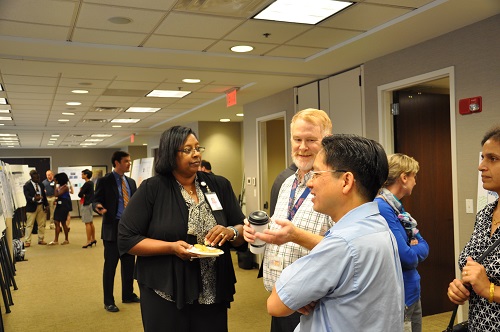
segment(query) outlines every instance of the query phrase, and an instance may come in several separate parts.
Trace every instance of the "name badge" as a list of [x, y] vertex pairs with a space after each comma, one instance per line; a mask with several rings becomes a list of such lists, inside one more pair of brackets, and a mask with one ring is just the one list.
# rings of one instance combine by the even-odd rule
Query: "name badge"
[[213, 193], [205, 193], [206, 199], [208, 202], [213, 212], [214, 211], [223, 210], [223, 208], [218, 198], [216, 193], [212, 192]]
[[281, 272], [283, 269], [284, 262], [283, 261], [283, 257], [274, 256], [270, 256], [268, 260], [269, 267], [272, 271], [273, 270]]

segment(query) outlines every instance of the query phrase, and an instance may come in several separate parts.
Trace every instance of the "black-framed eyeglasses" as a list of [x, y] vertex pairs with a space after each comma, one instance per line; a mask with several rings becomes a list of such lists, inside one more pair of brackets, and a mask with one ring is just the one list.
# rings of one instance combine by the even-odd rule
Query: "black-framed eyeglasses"
[[321, 174], [326, 173], [333, 173], [340, 172], [344, 173], [349, 171], [345, 170], [323, 170], [321, 171], [311, 171], [312, 175], [311, 179], [313, 180], [320, 176]]
[[202, 153], [206, 150], [205, 147], [197, 147], [193, 148], [190, 147], [182, 149], [176, 151], [181, 152], [187, 155], [195, 153], [193, 152], [195, 151], [201, 153]]

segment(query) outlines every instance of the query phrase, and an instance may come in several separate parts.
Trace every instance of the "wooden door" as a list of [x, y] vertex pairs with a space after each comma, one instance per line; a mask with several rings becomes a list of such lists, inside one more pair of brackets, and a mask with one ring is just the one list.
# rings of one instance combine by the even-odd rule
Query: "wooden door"
[[424, 93], [420, 94], [410, 91], [400, 91], [394, 96], [399, 98], [399, 115], [394, 116], [395, 151], [414, 157], [420, 163], [420, 169], [417, 176], [417, 184], [413, 190], [412, 195], [403, 199], [403, 204], [406, 210], [416, 219], [422, 235], [429, 244], [430, 250], [428, 258], [417, 267], [421, 278], [421, 296], [423, 315], [430, 315], [452, 310], [453, 306], [446, 295], [449, 282], [454, 278], [455, 265], [454, 250], [452, 185], [451, 158], [450, 115], [449, 95]]

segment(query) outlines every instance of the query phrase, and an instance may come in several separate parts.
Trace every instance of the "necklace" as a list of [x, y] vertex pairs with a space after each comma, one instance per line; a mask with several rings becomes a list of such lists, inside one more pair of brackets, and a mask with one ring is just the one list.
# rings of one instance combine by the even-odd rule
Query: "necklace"
[[500, 220], [497, 220], [493, 219], [492, 224], [492, 225], [496, 227], [496, 226], [500, 224]]

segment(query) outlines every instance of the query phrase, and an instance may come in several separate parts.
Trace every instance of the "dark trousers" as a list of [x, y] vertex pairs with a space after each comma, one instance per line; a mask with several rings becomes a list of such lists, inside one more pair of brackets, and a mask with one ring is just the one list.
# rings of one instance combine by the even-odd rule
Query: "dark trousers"
[[295, 312], [294, 313], [288, 316], [284, 317], [272, 317], [271, 324], [271, 332], [293, 332], [294, 330], [300, 322], [301, 313]]
[[131, 299], [134, 297], [133, 292], [133, 276], [135, 260], [135, 256], [129, 254], [125, 254], [120, 257], [117, 242], [115, 241], [103, 241], [104, 245], [104, 259], [103, 280], [104, 304], [107, 305], [115, 304], [113, 293], [115, 274], [119, 259], [121, 262], [121, 270], [122, 292], [122, 301]]
[[163, 331], [168, 332], [174, 331], [191, 332], [228, 332], [227, 321], [227, 306], [224, 304], [213, 304], [209, 305], [197, 304], [187, 304], [181, 309], [177, 309], [176, 303], [168, 301], [162, 298], [151, 289], [139, 283], [141, 300], [140, 304], [144, 330], [146, 332], [159, 332]]

